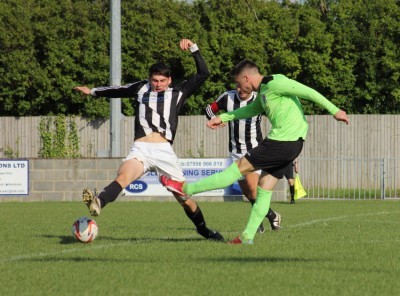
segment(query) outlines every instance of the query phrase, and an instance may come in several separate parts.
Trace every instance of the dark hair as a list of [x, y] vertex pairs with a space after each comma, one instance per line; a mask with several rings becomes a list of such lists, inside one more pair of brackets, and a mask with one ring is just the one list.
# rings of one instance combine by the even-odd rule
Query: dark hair
[[257, 70], [258, 73], [259, 71], [258, 67], [254, 62], [245, 59], [236, 64], [231, 71], [230, 74], [232, 77], [236, 77], [244, 71], [244, 70], [253, 69]]
[[165, 64], [161, 62], [160, 62], [152, 65], [149, 69], [149, 77], [151, 77], [153, 75], [161, 75], [167, 77], [171, 77], [171, 71], [170, 67]]

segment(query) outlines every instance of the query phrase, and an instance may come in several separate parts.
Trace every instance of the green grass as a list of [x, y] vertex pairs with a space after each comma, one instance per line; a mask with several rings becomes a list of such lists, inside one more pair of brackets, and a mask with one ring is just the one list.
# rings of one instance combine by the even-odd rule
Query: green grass
[[[273, 202], [272, 207], [282, 215], [283, 230], [275, 232], [268, 231], [264, 234], [257, 235], [253, 246], [230, 245], [206, 241], [195, 233], [191, 224], [178, 204], [170, 202], [117, 202], [106, 207], [96, 220], [99, 226], [99, 236], [93, 243], [86, 244], [75, 242], [69, 229], [76, 218], [87, 214], [84, 204], [74, 202], [22, 203], [6, 202], [0, 204], [0, 295], [247, 295], [400, 295], [400, 258], [399, 251], [400, 201], [323, 201], [301, 200], [294, 205]], [[243, 230], [250, 210], [249, 204], [241, 202], [210, 203], [200, 202], [201, 207], [210, 227], [217, 229], [228, 239], [232, 239]]]

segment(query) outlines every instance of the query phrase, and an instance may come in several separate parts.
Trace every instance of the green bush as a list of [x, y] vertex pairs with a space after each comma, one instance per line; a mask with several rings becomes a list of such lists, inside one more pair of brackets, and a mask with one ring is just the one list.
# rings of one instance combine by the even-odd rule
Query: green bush
[[39, 131], [41, 142], [41, 147], [39, 153], [39, 157], [48, 158], [76, 158], [81, 157], [79, 150], [79, 139], [76, 124], [73, 117], [69, 117], [67, 122], [67, 118], [63, 115], [55, 117], [49, 117], [40, 119]]
[[[211, 71], [211, 77], [187, 102], [182, 114], [189, 115], [203, 114], [204, 105], [214, 99], [228, 87], [233, 87], [228, 72], [240, 59], [247, 58], [254, 60], [265, 74], [282, 73], [316, 89], [349, 113], [400, 113], [400, 52], [397, 47], [400, 36], [400, 6], [397, 0], [379, 1], [353, 1], [349, 0], [333, 1], [287, 1], [251, 0], [242, 1], [218, 0], [177, 1], [171, 0], [134, 0], [121, 2], [122, 68], [122, 84], [147, 77], [147, 69], [153, 63], [162, 60], [170, 64], [173, 69], [175, 84], [195, 71], [195, 66], [189, 54], [180, 50], [178, 45], [180, 38], [189, 38], [198, 43]], [[92, 118], [109, 118], [109, 101], [104, 98], [83, 98], [72, 90], [75, 85], [87, 85], [91, 87], [109, 84], [110, 52], [110, 1], [100, 0], [3, 0], [0, 4], [0, 46], [2, 53], [0, 57], [0, 101], [2, 106], [0, 116], [32, 116], [77, 115]], [[130, 99], [123, 99], [123, 113], [128, 116], [135, 115]], [[304, 101], [306, 114], [320, 114], [325, 111]]]

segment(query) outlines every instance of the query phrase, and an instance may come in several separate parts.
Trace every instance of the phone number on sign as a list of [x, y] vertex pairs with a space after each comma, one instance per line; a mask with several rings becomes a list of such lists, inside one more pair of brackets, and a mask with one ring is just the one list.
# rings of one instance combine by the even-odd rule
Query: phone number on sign
[[180, 164], [183, 167], [216, 167], [216, 166], [220, 167], [224, 165], [223, 161], [181, 161]]

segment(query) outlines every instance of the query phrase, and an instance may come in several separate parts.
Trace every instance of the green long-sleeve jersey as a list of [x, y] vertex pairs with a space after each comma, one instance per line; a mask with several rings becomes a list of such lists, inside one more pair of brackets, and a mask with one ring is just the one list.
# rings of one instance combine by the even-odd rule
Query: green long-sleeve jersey
[[307, 135], [308, 126], [299, 98], [310, 100], [324, 108], [332, 115], [336, 114], [339, 109], [322, 95], [313, 89], [304, 85], [281, 74], [278, 74], [270, 76], [264, 77], [259, 88], [258, 95], [252, 104], [220, 115], [222, 122], [238, 119], [243, 119], [252, 117], [262, 113], [265, 113], [271, 124], [271, 128], [267, 136], [269, 139], [281, 141], [295, 141], [301, 138], [305, 140]]

